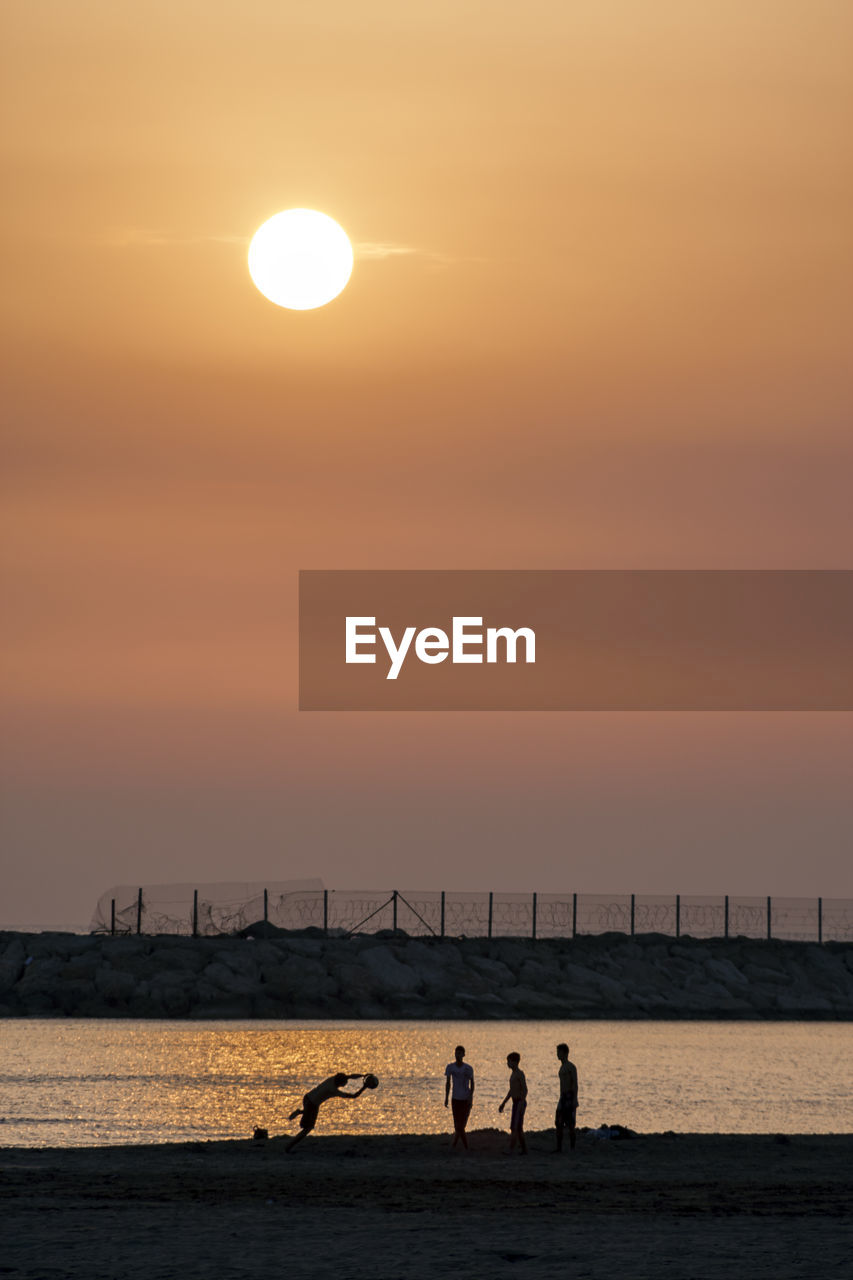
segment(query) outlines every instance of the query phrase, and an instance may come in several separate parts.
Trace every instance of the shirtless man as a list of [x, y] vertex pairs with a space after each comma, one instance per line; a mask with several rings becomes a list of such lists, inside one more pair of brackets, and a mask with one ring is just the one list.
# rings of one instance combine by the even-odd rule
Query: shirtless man
[[569, 1046], [565, 1043], [560, 1043], [556, 1049], [557, 1057], [561, 1064], [559, 1070], [559, 1084], [560, 1094], [555, 1116], [556, 1134], [556, 1152], [562, 1151], [564, 1129], [568, 1127], [569, 1131], [570, 1149], [574, 1150], [576, 1143], [576, 1118], [578, 1095], [578, 1079], [576, 1067], [569, 1059]]
[[527, 1155], [527, 1150], [524, 1132], [524, 1116], [526, 1109], [528, 1092], [525, 1075], [519, 1066], [520, 1054], [513, 1052], [508, 1055], [506, 1060], [510, 1073], [509, 1090], [504, 1100], [499, 1106], [499, 1112], [503, 1113], [506, 1103], [512, 1099], [509, 1155], [513, 1152], [517, 1144], [520, 1148], [520, 1154]]
[[358, 1079], [365, 1080], [365, 1074], [347, 1074], [340, 1072], [328, 1078], [304, 1095], [302, 1107], [295, 1110], [289, 1115], [290, 1121], [301, 1115], [300, 1131], [285, 1148], [286, 1154], [314, 1128], [321, 1104], [335, 1097], [351, 1099], [357, 1098], [368, 1087], [364, 1082], [355, 1093], [343, 1092], [342, 1087], [350, 1081]]

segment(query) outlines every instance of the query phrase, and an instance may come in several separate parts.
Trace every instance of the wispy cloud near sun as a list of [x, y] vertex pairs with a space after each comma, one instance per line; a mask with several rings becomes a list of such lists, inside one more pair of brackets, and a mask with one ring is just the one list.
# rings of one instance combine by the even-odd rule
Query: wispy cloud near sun
[[[110, 232], [104, 238], [107, 243], [119, 248], [141, 248], [220, 244], [225, 245], [249, 245], [251, 235], [230, 233], [188, 234], [166, 229], [131, 227]], [[353, 241], [353, 250], [356, 260], [378, 262], [408, 257], [420, 259], [433, 265], [447, 265], [456, 260], [452, 256], [414, 245], [390, 241]]]
[[423, 255], [423, 251], [413, 246], [391, 242], [357, 242], [352, 245], [356, 257], [366, 260], [382, 260], [390, 258], [406, 256], [432, 256], [430, 255]]

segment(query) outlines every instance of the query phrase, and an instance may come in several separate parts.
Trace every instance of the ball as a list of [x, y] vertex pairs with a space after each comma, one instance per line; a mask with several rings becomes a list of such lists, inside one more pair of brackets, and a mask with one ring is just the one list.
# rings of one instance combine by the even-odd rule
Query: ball
[[364, 1084], [366, 1088], [372, 1089], [376, 1089], [379, 1083], [378, 1078], [372, 1074], [367, 1074], [364, 1079]]

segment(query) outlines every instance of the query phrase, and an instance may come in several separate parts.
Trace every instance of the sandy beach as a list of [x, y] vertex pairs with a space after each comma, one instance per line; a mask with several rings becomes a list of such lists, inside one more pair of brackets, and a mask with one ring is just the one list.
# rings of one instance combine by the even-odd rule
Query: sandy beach
[[107, 1280], [273, 1275], [423, 1280], [427, 1277], [648, 1277], [652, 1280], [829, 1277], [849, 1274], [853, 1193], [853, 1135], [807, 1136], [649, 1135], [617, 1142], [580, 1137], [575, 1153], [552, 1154], [552, 1133], [530, 1134], [527, 1158], [504, 1156], [505, 1135], [489, 1129], [472, 1133], [470, 1155], [450, 1151], [445, 1137], [312, 1137], [288, 1156], [281, 1140], [40, 1150], [4, 1148], [0, 1153], [0, 1191], [3, 1224], [0, 1275], [30, 1280], [62, 1277]]

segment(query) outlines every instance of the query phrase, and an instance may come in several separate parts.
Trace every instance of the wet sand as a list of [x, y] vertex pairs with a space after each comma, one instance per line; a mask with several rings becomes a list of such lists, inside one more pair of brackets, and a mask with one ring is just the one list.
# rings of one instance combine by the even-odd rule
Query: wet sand
[[494, 1130], [472, 1133], [470, 1155], [450, 1152], [446, 1138], [410, 1136], [358, 1138], [312, 1136], [287, 1156], [282, 1140], [101, 1148], [0, 1150], [0, 1275], [24, 1279], [149, 1280], [275, 1276], [419, 1280], [448, 1275], [457, 1278], [647, 1277], [651, 1280], [719, 1280], [847, 1277], [853, 1250], [853, 1135], [811, 1136], [648, 1135], [625, 1141], [580, 1139], [576, 1151], [554, 1156], [552, 1133], [531, 1134], [528, 1157], [504, 1157], [505, 1137]]

